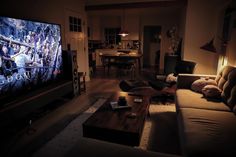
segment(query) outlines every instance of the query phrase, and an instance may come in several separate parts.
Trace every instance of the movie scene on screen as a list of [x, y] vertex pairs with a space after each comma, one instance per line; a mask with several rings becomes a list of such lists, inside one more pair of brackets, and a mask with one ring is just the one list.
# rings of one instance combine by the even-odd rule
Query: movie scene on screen
[[26, 89], [33, 88], [54, 80], [60, 76], [62, 67], [62, 59], [61, 38], [60, 25], [47, 23], [37, 22], [26, 20], [3, 17], [0, 16], [0, 94], [9, 93]]

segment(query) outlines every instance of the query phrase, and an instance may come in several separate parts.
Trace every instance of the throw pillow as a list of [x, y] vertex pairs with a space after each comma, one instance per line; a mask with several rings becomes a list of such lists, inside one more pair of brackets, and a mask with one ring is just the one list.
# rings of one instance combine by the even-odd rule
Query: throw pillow
[[[231, 108], [235, 107], [234, 108], [234, 110], [233, 108], [235, 115], [236, 113], [236, 83], [231, 90], [231, 92], [230, 96], [227, 100], [227, 105]], [[222, 93], [221, 96], [224, 96]]]
[[172, 74], [167, 75], [166, 80], [167, 83], [177, 82], [177, 77], [175, 75], [174, 77], [174, 73], [170, 73]]
[[202, 90], [203, 95], [207, 98], [215, 98], [216, 99], [221, 98], [221, 93], [222, 91], [218, 86], [214, 85], [206, 85]]
[[217, 85], [216, 81], [212, 79], [202, 78], [200, 79], [199, 79], [193, 82], [191, 86], [191, 89], [196, 92], [202, 93], [202, 89], [207, 85]]

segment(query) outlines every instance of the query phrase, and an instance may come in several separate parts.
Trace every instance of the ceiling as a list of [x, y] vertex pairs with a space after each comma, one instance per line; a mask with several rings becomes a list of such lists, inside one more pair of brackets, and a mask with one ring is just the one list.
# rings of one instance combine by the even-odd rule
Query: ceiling
[[155, 7], [151, 8], [133, 8], [124, 10], [122, 9], [118, 9], [100, 10], [93, 10], [86, 12], [91, 16], [103, 16], [101, 17], [117, 16], [117, 17], [122, 15], [122, 14], [125, 10], [125, 14], [131, 16], [135, 15], [133, 16], [144, 15], [142, 16], [151, 15], [157, 15], [155, 14], [161, 15], [172, 14], [177, 13], [182, 11], [182, 7], [176, 7], [160, 8], [156, 9]]
[[163, 7], [178, 6], [184, 6], [187, 4], [187, 0], [111, 0], [86, 0], [86, 5], [85, 9], [88, 11], [95, 10], [99, 10], [118, 9], [122, 9], [139, 8]]
[[115, 4], [130, 3], [145, 2], [152, 2], [156, 1], [154, 2], [161, 1], [176, 1], [174, 0], [111, 0], [113, 1], [109, 0], [86, 0], [86, 5], [98, 5], [111, 4]]

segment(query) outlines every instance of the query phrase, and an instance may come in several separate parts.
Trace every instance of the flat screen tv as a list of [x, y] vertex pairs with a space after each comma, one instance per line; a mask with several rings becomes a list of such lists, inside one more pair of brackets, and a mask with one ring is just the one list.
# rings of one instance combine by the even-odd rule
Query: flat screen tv
[[2, 100], [13, 99], [15, 98], [12, 96], [18, 96], [19, 94], [26, 93], [50, 83], [50, 82], [54, 82], [60, 78], [62, 73], [62, 55], [61, 38], [60, 25], [56, 24], [39, 22], [28, 20], [5, 17], [0, 16], [0, 96], [1, 104], [3, 104]]

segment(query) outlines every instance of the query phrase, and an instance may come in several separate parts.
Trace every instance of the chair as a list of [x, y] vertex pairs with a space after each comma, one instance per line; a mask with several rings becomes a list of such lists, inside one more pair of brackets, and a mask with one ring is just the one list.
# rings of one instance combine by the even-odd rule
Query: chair
[[181, 61], [177, 61], [176, 65], [173, 72], [171, 74], [165, 75], [156, 75], [156, 78], [154, 80], [150, 80], [148, 81], [150, 86], [157, 90], [161, 90], [165, 87], [170, 87], [175, 84], [176, 84], [177, 77], [179, 73], [185, 73], [192, 74], [194, 71], [196, 64], [195, 62], [189, 61], [179, 60]]
[[135, 64], [133, 59], [125, 58], [121, 58], [116, 60], [117, 74], [119, 76], [123, 75], [121, 74], [129, 73], [131, 77], [131, 79], [134, 79], [135, 73], [135, 68], [136, 70]]
[[[109, 59], [102, 56], [100, 56], [101, 62], [104, 70], [104, 74], [106, 74], [106, 68], [109, 68]], [[108, 71], [109, 71], [109, 70], [108, 69]]]

